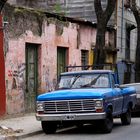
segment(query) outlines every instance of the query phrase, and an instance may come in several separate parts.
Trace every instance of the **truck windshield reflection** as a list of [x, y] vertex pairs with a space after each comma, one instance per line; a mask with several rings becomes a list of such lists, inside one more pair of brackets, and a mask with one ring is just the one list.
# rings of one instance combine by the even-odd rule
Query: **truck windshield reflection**
[[58, 84], [58, 89], [66, 89], [75, 88], [73, 89], [80, 88], [108, 88], [110, 87], [109, 83], [109, 79], [108, 74], [100, 74], [102, 73], [98, 74], [99, 73], [95, 74], [88, 74], [84, 75], [86, 74], [74, 75], [67, 75], [61, 76], [60, 80]]

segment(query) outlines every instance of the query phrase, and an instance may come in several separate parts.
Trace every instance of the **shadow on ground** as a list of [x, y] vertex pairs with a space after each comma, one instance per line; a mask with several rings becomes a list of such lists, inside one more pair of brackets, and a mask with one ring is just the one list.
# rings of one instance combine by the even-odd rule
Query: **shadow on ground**
[[132, 112], [132, 117], [136, 117], [136, 118], [140, 117], [140, 111], [138, 112]]
[[[57, 130], [56, 134], [105, 134], [97, 127], [99, 126], [95, 126], [93, 123], [93, 125], [87, 124], [85, 125], [80, 127], [74, 126], [70, 127]], [[119, 127], [123, 127], [122, 126], [121, 122], [115, 122], [113, 126], [113, 132], [115, 129], [119, 129]]]

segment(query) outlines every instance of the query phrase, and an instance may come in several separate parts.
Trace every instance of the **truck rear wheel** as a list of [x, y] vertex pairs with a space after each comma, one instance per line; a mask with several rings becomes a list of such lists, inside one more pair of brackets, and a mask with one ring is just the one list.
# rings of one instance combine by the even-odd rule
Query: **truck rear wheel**
[[42, 121], [41, 123], [43, 131], [47, 134], [52, 134], [56, 132], [57, 127], [57, 123], [53, 122]]
[[130, 125], [131, 123], [131, 109], [128, 109], [126, 113], [124, 113], [119, 117], [121, 117], [121, 121], [123, 125]]

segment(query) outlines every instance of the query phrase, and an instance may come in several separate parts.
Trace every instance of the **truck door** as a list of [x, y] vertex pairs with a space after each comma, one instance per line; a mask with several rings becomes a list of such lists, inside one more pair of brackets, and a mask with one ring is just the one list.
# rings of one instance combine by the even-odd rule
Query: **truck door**
[[114, 112], [117, 114], [121, 112], [122, 111], [123, 101], [123, 97], [121, 93], [121, 89], [119, 87], [115, 87], [116, 81], [115, 80], [115, 76], [113, 73], [111, 76], [112, 89], [113, 87], [114, 91], [113, 89], [114, 99]]

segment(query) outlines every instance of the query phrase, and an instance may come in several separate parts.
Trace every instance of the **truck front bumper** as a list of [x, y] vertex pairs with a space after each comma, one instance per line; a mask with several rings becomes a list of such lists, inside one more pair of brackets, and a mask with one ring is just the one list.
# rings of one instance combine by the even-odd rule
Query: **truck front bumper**
[[85, 113], [69, 114], [38, 114], [37, 112], [36, 117], [36, 119], [39, 121], [70, 121], [85, 120], [98, 120], [105, 119], [106, 117], [106, 113], [104, 112], [102, 113]]

